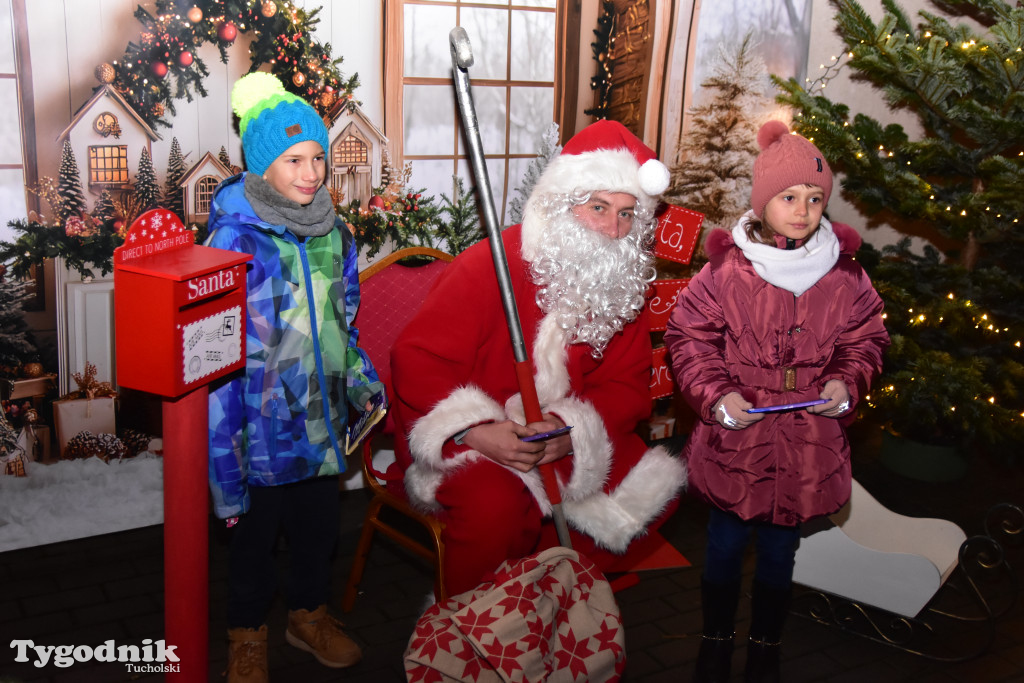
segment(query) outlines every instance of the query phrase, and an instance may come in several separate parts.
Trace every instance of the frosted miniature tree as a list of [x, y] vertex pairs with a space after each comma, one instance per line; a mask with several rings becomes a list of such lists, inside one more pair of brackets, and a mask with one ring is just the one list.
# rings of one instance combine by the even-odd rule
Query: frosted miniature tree
[[65, 139], [62, 151], [62, 157], [59, 172], [58, 192], [59, 200], [53, 208], [58, 218], [58, 224], [62, 226], [69, 216], [79, 214], [86, 210], [86, 201], [82, 189], [78, 166], [69, 140]]
[[101, 194], [92, 212], [93, 217], [103, 223], [107, 223], [113, 220], [116, 214], [116, 206], [112, 195], [109, 190], [104, 189]]
[[135, 193], [141, 207], [142, 213], [157, 206], [161, 200], [159, 187], [157, 183], [150, 155], [148, 149], [144, 147], [141, 154], [138, 170], [135, 180]]
[[27, 291], [27, 284], [21, 281], [5, 280], [0, 276], [0, 367], [14, 368], [32, 360], [38, 353], [29, 327], [23, 316], [23, 304], [31, 296]]
[[678, 165], [671, 170], [670, 186], [665, 195], [669, 202], [703, 213], [707, 226], [730, 226], [748, 209], [753, 161], [758, 152], [756, 112], [763, 111], [768, 103], [764, 88], [766, 69], [763, 62], [754, 52], [752, 36], [749, 32], [733, 52], [721, 46], [712, 75], [701, 84], [710, 96], [691, 110], [691, 125], [688, 133], [681, 139], [676, 156]]
[[558, 143], [559, 131], [558, 124], [553, 121], [543, 135], [537, 157], [531, 161], [527, 168], [520, 185], [515, 190], [515, 195], [510, 202], [509, 217], [511, 224], [521, 223], [526, 203], [537, 181], [551, 159], [559, 155], [562, 148]]
[[168, 161], [164, 195], [166, 207], [183, 219], [184, 215], [184, 206], [180, 181], [187, 171], [178, 140], [175, 136], [172, 140]]
[[226, 147], [222, 146], [218, 154], [218, 159], [227, 169], [231, 170], [233, 167], [228, 153]]

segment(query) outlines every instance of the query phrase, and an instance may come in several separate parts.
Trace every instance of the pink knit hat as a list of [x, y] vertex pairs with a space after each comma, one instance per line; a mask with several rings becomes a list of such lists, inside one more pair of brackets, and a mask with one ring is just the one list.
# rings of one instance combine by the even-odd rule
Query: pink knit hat
[[757, 139], [761, 152], [754, 162], [751, 195], [751, 206], [756, 216], [761, 219], [766, 204], [776, 195], [787, 188], [797, 185], [810, 184], [822, 187], [824, 194], [824, 202], [827, 206], [832, 188], [833, 178], [831, 170], [821, 151], [807, 139], [797, 134], [791, 134], [786, 124], [776, 119], [765, 123], [758, 132]]
[[639, 202], [652, 208], [657, 204], [658, 197], [669, 185], [669, 172], [666, 166], [656, 159], [656, 153], [620, 123], [608, 120], [600, 120], [586, 127], [566, 142], [559, 156], [551, 160], [536, 184], [536, 189], [548, 193], [563, 193], [601, 191], [628, 193], [636, 197]]

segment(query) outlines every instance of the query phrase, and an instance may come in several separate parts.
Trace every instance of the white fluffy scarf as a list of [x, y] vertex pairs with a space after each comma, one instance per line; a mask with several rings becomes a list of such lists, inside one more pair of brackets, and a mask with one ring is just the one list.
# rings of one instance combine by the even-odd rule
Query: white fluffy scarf
[[749, 211], [732, 229], [733, 240], [752, 264], [757, 274], [769, 283], [799, 296], [809, 289], [836, 264], [840, 251], [840, 246], [829, 221], [822, 217], [818, 230], [801, 246], [792, 250], [781, 249], [770, 245], [753, 242], [747, 237], [745, 224], [755, 216]]

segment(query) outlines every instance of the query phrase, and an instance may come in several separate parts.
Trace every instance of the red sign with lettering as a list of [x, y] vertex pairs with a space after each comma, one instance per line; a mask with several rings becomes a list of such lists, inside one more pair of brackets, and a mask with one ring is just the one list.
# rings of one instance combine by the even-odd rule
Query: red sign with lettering
[[664, 331], [679, 294], [688, 283], [690, 278], [672, 279], [656, 280], [652, 283], [653, 293], [647, 304], [651, 331]]
[[668, 366], [667, 347], [660, 346], [653, 349], [650, 388], [650, 395], [652, 399], [656, 399], [666, 397], [672, 395], [675, 389], [671, 368]]
[[135, 259], [185, 247], [192, 246], [194, 242], [194, 233], [184, 227], [181, 221], [174, 212], [164, 209], [154, 209], [143, 214], [132, 224], [123, 245], [115, 249], [115, 263], [122, 263]]
[[696, 247], [699, 238], [704, 217], [702, 213], [669, 204], [666, 209], [658, 218], [655, 247], [654, 252], [657, 257], [683, 264], [689, 264]]

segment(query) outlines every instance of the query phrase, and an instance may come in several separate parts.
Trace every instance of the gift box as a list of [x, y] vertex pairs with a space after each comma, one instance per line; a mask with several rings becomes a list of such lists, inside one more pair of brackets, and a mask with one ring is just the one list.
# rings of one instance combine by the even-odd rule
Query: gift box
[[57, 436], [59, 457], [63, 458], [68, 441], [86, 429], [96, 435], [103, 434], [116, 434], [115, 406], [115, 396], [87, 399], [64, 399], [53, 402], [54, 422]]

